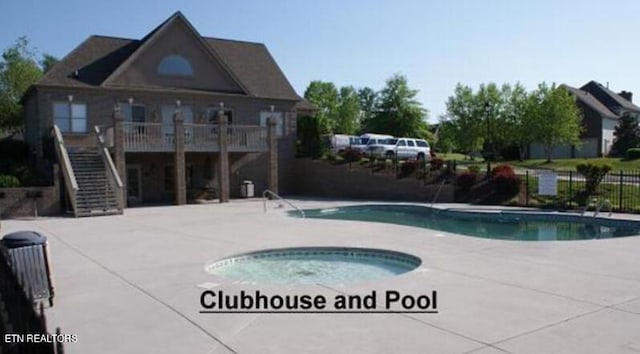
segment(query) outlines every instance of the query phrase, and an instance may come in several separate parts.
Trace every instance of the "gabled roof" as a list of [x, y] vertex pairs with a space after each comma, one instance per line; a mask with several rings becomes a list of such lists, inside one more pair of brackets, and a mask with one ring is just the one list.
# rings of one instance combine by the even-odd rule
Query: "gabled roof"
[[594, 110], [603, 117], [607, 117], [609, 118], [616, 119], [619, 117], [610, 110], [597, 99], [592, 95], [588, 92], [583, 90], [571, 87], [567, 85], [561, 85], [575, 96], [577, 100], [588, 106]]
[[[35, 86], [104, 87], [109, 87], [109, 82], [121, 72], [141, 54], [149, 44], [161, 37], [163, 31], [174, 21], [184, 21], [214, 60], [217, 60], [245, 92], [249, 96], [278, 99], [297, 100], [301, 99], [290, 84], [267, 49], [265, 44], [201, 37], [179, 11], [177, 12], [153, 30], [142, 39], [138, 40], [101, 36], [91, 36], [77, 47], [57, 64], [42, 78], [37, 82]], [[175, 88], [167, 87], [167, 91], [175, 91]], [[148, 88], [158, 90], [157, 86]], [[73, 74], [77, 71], [78, 75]]]
[[595, 81], [591, 81], [586, 84], [579, 89], [586, 91], [590, 93], [596, 97], [605, 105], [611, 110], [617, 107], [632, 111], [640, 112], [640, 108], [628, 100], [599, 83]]

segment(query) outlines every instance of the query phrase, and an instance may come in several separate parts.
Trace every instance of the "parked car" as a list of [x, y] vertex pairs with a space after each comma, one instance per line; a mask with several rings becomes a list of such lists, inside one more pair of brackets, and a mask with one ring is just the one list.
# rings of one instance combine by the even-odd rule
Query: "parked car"
[[325, 142], [333, 153], [341, 153], [350, 148], [359, 150], [364, 151], [365, 147], [362, 143], [360, 137], [351, 135], [341, 134], [336, 134], [332, 135], [326, 135], [323, 137]]
[[361, 151], [369, 156], [370, 152], [370, 147], [377, 144], [382, 143], [384, 140], [394, 138], [390, 135], [376, 134], [370, 133], [366, 133], [361, 135], [360, 136], [362, 146]]
[[379, 158], [389, 158], [408, 159], [412, 158], [429, 160], [431, 158], [430, 151], [430, 147], [427, 141], [422, 139], [406, 138], [392, 138], [384, 140], [380, 143], [369, 146], [372, 157]]

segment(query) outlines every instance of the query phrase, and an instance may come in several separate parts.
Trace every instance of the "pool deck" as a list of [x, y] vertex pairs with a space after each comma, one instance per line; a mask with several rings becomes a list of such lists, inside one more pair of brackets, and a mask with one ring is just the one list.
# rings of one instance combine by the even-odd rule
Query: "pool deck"
[[[396, 225], [347, 221], [291, 218], [271, 204], [265, 215], [261, 200], [240, 200], [225, 204], [197, 205], [127, 209], [124, 215], [86, 218], [42, 218], [35, 220], [3, 220], [2, 233], [27, 229], [41, 231], [48, 237], [56, 290], [55, 306], [46, 309], [49, 328], [61, 327], [63, 333], [77, 334], [79, 342], [65, 344], [65, 353], [478, 353], [640, 353], [640, 237], [562, 242], [526, 242], [483, 239]], [[396, 277], [356, 284], [292, 286], [244, 284], [214, 277], [203, 270], [206, 262], [234, 254], [262, 249], [301, 246], [347, 246], [389, 249], [416, 255], [424, 261], [418, 269]], [[200, 314], [200, 295], [205, 289], [222, 290], [230, 294], [258, 289], [267, 294], [320, 294], [330, 298], [339, 294], [366, 294], [394, 289], [404, 294], [430, 294], [433, 289], [438, 293], [438, 314]], [[350, 205], [352, 201], [304, 200], [293, 201], [304, 208]], [[463, 208], [468, 206], [454, 204], [437, 206]]]

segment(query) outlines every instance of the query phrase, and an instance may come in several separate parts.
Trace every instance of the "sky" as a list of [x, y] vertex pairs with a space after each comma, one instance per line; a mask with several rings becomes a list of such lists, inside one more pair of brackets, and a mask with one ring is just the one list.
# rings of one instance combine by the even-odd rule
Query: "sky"
[[265, 43], [296, 91], [301, 95], [312, 80], [330, 81], [339, 86], [369, 87], [380, 91], [388, 78], [397, 73], [405, 75], [411, 88], [418, 90], [417, 100], [429, 111], [428, 120], [434, 124], [446, 111], [446, 101], [458, 83], [476, 88], [482, 83], [521, 83], [530, 91], [543, 81], [579, 87], [593, 79], [617, 91], [633, 91], [640, 100], [640, 52], [638, 16], [640, 12], [640, 1], [546, 0], [527, 1], [499, 0], [269, 0], [199, 0], [179, 1], [157, 0], [112, 0], [104, 1], [76, 0], [0, 0], [0, 50], [11, 46], [19, 36], [27, 36], [38, 52], [62, 58], [89, 36], [95, 34], [140, 39], [176, 11], [180, 10], [203, 36]]

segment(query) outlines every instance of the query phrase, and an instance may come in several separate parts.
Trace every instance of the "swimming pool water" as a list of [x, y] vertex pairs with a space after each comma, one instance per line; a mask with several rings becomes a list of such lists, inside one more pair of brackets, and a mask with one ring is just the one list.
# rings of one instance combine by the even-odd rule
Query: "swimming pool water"
[[306, 218], [312, 218], [366, 221], [387, 223], [419, 227], [475, 237], [510, 240], [537, 241], [598, 239], [640, 235], [640, 222], [634, 221], [605, 219], [574, 215], [564, 215], [557, 213], [533, 213], [492, 211], [480, 212], [473, 212], [457, 210], [443, 210], [415, 205], [357, 205], [326, 209], [311, 209], [305, 210]]
[[402, 253], [383, 250], [356, 248], [326, 247], [307, 247], [259, 251], [232, 257], [207, 264], [205, 268], [207, 272], [224, 278], [255, 283], [298, 284], [337, 284], [350, 283], [370, 280], [402, 274], [412, 270], [419, 266], [421, 262], [419, 258]]

